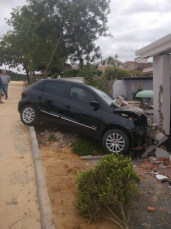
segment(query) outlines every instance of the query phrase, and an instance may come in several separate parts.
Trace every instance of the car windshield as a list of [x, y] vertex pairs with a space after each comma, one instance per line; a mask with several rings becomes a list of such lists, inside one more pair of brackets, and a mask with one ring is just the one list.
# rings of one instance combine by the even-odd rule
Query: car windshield
[[93, 87], [90, 87], [106, 102], [109, 106], [112, 104], [113, 101], [113, 98], [104, 92], [100, 90]]

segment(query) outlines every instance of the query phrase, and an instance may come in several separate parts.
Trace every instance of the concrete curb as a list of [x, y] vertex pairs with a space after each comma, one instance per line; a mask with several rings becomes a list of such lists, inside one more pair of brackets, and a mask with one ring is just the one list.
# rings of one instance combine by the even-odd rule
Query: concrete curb
[[105, 156], [93, 156], [89, 155], [87, 156], [81, 156], [79, 157], [83, 160], [100, 160]]
[[45, 178], [42, 164], [39, 149], [37, 139], [34, 127], [32, 126], [30, 127], [29, 128], [31, 141], [33, 158], [35, 170], [36, 180], [37, 189], [40, 212], [41, 224], [41, 229], [55, 229], [51, 207], [50, 200], [48, 194], [48, 190], [47, 190]]

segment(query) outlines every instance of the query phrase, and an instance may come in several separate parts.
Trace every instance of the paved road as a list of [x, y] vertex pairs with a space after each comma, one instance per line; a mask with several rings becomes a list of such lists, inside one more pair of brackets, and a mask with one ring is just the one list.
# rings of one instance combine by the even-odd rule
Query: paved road
[[4, 104], [0, 104], [0, 229], [40, 229], [40, 219], [36, 189], [34, 169], [29, 135], [28, 128], [21, 123], [18, 111], [17, 110], [18, 102], [21, 97], [21, 93], [24, 87], [22, 82], [11, 82], [9, 85], [9, 98]]

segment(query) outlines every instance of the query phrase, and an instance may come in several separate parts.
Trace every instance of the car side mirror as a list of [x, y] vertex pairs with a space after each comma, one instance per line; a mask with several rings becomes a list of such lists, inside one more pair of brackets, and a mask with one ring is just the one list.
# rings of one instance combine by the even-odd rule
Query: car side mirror
[[90, 103], [90, 107], [91, 106], [95, 108], [99, 108], [100, 106], [100, 104], [99, 103], [95, 101], [91, 101]]

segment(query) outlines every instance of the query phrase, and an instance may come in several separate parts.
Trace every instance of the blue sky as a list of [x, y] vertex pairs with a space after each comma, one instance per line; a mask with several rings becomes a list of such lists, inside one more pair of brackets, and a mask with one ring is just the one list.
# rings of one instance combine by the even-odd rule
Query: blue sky
[[[109, 56], [115, 56], [117, 53], [121, 61], [133, 60], [135, 57], [135, 51], [166, 35], [171, 33], [171, 0], [111, 0], [111, 13], [108, 19], [109, 32], [113, 34], [113, 38], [101, 38], [95, 42], [101, 47], [103, 59]], [[26, 4], [26, 0], [0, 0], [0, 7], [1, 11], [0, 16], [0, 37], [10, 29], [3, 18], [10, 18], [10, 13], [12, 10], [12, 8]]]

